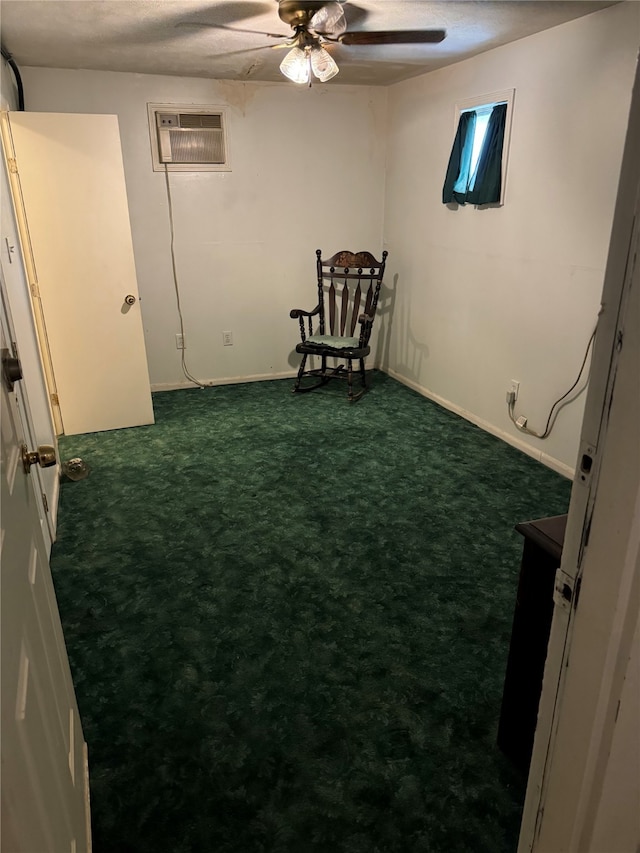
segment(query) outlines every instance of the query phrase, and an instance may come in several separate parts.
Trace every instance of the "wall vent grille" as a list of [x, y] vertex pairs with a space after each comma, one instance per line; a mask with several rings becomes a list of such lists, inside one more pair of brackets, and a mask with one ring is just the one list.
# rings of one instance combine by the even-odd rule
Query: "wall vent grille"
[[222, 117], [220, 113], [210, 114], [196, 114], [182, 113], [178, 116], [181, 128], [195, 128], [222, 129]]

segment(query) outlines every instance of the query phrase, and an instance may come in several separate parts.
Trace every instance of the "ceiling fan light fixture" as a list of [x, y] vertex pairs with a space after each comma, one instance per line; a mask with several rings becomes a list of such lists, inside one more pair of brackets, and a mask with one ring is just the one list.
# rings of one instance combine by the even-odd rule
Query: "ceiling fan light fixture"
[[311, 49], [311, 65], [313, 73], [321, 82], [326, 82], [335, 76], [339, 73], [339, 69], [334, 59], [324, 47], [320, 46], [316, 46]]
[[305, 50], [295, 46], [285, 57], [280, 65], [280, 72], [294, 83], [305, 84], [309, 82], [310, 76], [309, 59]]

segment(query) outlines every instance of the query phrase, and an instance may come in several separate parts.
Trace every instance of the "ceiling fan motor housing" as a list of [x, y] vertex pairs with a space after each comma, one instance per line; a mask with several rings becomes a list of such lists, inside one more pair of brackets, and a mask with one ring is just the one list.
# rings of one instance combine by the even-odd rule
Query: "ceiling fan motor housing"
[[321, 8], [327, 4], [327, 0], [322, 1], [318, 0], [279, 0], [279, 18], [294, 28], [300, 26], [306, 27], [310, 22], [313, 17]]

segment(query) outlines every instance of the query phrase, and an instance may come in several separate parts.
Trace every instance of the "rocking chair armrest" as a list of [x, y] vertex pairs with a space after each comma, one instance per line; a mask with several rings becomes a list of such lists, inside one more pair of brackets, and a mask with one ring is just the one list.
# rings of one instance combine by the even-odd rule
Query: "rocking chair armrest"
[[315, 316], [319, 313], [320, 309], [320, 305], [317, 305], [312, 311], [308, 311], [301, 309], [292, 309], [290, 312], [290, 317], [294, 319], [298, 319], [301, 317], [311, 317]]
[[371, 315], [364, 313], [358, 316], [358, 322], [362, 325], [370, 325], [373, 323], [374, 317]]

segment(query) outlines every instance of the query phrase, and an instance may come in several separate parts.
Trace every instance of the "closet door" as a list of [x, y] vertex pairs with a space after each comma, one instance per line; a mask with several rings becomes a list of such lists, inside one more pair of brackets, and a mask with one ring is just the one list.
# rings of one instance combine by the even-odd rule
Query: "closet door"
[[44, 361], [49, 358], [54, 386], [52, 403], [59, 406], [64, 434], [74, 434], [154, 423], [134, 259], [117, 116], [48, 113], [10, 112], [7, 144], [14, 198], [22, 228], [22, 239], [32, 298], [41, 302], [45, 340], [40, 342]]

